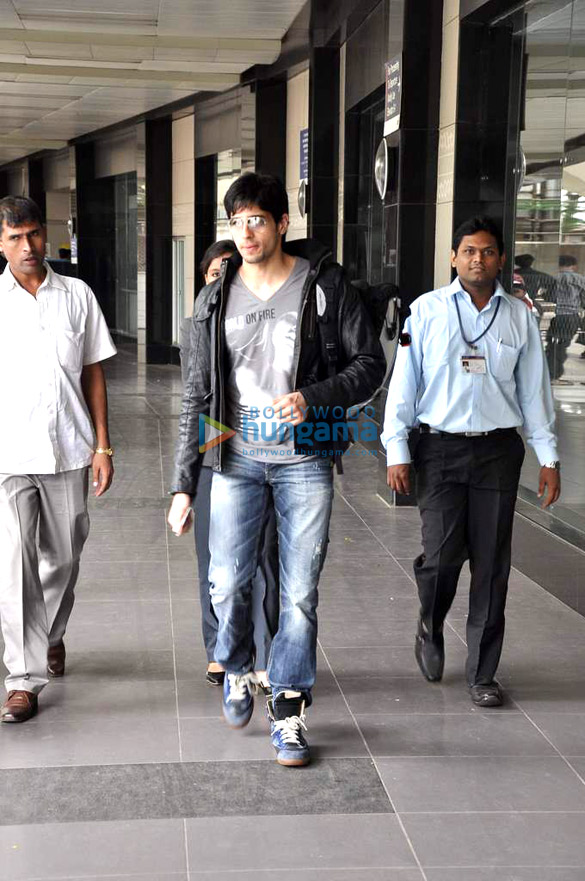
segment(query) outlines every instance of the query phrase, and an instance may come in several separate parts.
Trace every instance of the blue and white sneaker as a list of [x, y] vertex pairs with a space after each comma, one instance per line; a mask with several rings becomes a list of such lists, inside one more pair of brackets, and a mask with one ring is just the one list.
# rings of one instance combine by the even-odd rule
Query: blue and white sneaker
[[273, 699], [267, 700], [267, 713], [270, 720], [272, 744], [276, 752], [276, 758], [278, 763], [285, 766], [306, 766], [310, 761], [310, 753], [308, 744], [303, 733], [307, 731], [305, 720], [305, 702], [300, 695], [293, 697], [285, 697], [290, 692], [282, 692]]
[[256, 687], [257, 681], [254, 672], [241, 674], [226, 673], [223, 686], [223, 697], [222, 706], [224, 718], [231, 728], [244, 728], [248, 723], [253, 713], [254, 703], [253, 693]]

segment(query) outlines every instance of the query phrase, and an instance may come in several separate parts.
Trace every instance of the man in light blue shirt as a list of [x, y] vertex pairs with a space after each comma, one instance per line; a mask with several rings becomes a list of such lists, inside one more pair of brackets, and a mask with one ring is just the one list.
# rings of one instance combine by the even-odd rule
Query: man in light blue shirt
[[450, 286], [422, 295], [411, 305], [388, 394], [382, 439], [387, 452], [388, 484], [395, 492], [410, 493], [408, 432], [415, 427], [421, 431], [414, 455], [418, 501], [422, 522], [423, 553], [413, 562], [421, 606], [415, 645], [416, 660], [428, 681], [441, 680], [444, 664], [443, 623], [455, 595], [461, 567], [468, 558], [472, 574], [467, 632], [468, 655], [466, 674], [473, 702], [480, 706], [498, 706], [503, 702], [500, 687], [494, 678], [502, 648], [505, 622], [504, 612], [510, 567], [513, 515], [525, 447], [517, 431], [521, 426], [528, 442], [532, 445], [541, 465], [538, 494], [547, 508], [561, 495], [550, 381], [537, 325], [526, 305], [505, 292], [497, 278], [505, 260], [502, 232], [492, 218], [478, 217], [463, 223], [453, 237], [452, 264], [458, 276]]

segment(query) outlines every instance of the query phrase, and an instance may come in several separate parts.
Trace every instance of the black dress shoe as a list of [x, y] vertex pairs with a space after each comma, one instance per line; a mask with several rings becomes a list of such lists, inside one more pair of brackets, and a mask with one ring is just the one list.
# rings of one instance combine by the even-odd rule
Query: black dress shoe
[[225, 671], [212, 672], [214, 671], [206, 671], [206, 684], [213, 687], [218, 687], [223, 686], [225, 675]]
[[482, 707], [498, 707], [502, 705], [503, 701], [503, 697], [501, 689], [497, 682], [494, 680], [489, 684], [482, 684], [470, 686], [470, 691], [472, 702], [476, 705]]
[[415, 642], [415, 657], [420, 669], [427, 680], [432, 682], [441, 680], [444, 668], [444, 640], [442, 632], [438, 633], [433, 641], [426, 632], [421, 620], [419, 619], [417, 632]]
[[63, 640], [61, 640], [58, 644], [49, 648], [47, 658], [47, 673], [53, 678], [63, 677], [65, 670], [65, 664], [66, 652]]

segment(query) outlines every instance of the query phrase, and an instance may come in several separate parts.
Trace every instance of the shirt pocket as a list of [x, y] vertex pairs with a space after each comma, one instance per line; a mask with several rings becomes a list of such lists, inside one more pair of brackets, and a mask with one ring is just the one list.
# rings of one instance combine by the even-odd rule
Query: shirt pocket
[[57, 357], [60, 365], [65, 369], [71, 371], [81, 371], [83, 364], [83, 349], [84, 333], [65, 329], [61, 329], [58, 334], [57, 343]]
[[511, 381], [519, 356], [519, 348], [501, 343], [499, 343], [491, 359], [491, 372], [494, 377], [501, 381]]

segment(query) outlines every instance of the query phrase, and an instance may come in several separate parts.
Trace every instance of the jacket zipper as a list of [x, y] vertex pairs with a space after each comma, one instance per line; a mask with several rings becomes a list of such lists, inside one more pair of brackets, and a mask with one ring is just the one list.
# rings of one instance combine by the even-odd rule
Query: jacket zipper
[[[227, 260], [222, 262], [222, 272], [220, 288], [220, 299], [219, 308], [217, 314], [217, 338], [216, 353], [218, 377], [219, 401], [219, 407], [220, 421], [223, 425], [225, 416], [224, 411], [223, 377], [222, 372], [222, 325], [225, 301], [224, 292], [224, 287], [227, 270]], [[222, 466], [222, 444], [218, 444], [218, 459], [219, 469], [221, 472]]]

